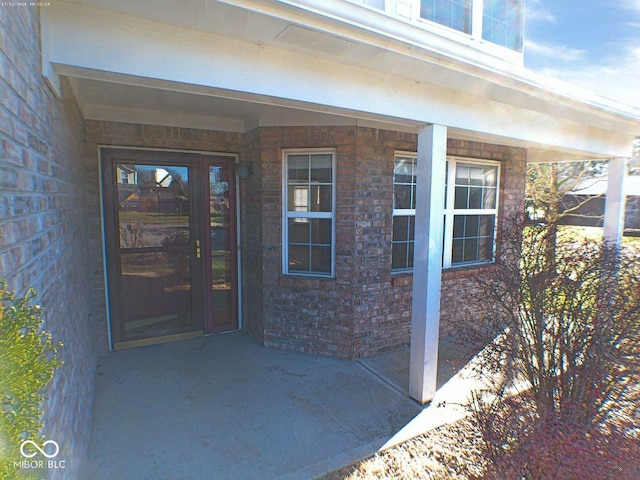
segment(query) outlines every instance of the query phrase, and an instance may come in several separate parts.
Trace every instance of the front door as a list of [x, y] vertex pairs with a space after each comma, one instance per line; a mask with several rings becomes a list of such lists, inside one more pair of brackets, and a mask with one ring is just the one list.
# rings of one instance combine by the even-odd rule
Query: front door
[[183, 153], [112, 149], [103, 149], [101, 153], [103, 178], [104, 212], [111, 333], [114, 349], [237, 329], [237, 275], [234, 162], [231, 157]]

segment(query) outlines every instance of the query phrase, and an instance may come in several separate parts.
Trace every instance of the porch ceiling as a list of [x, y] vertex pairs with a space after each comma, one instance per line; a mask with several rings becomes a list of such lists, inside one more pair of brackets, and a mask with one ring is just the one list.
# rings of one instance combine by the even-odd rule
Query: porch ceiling
[[415, 122], [378, 115], [359, 115], [346, 109], [336, 109], [320, 105], [295, 103], [258, 95], [250, 95], [216, 89], [208, 89], [194, 92], [194, 86], [189, 86], [188, 91], [183, 91], [180, 85], [170, 85], [164, 82], [162, 86], [154, 87], [77, 77], [70, 77], [69, 82], [85, 119], [112, 121], [238, 132], [243, 133], [260, 126], [362, 125], [403, 131], [416, 132], [419, 125]]

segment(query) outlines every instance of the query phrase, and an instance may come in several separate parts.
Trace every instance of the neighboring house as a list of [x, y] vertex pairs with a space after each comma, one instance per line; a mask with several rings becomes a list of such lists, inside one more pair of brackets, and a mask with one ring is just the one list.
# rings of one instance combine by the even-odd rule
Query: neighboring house
[[57, 439], [69, 463], [82, 456], [87, 443], [96, 355], [111, 350], [244, 328], [265, 346], [347, 358], [369, 356], [411, 344], [410, 391], [422, 403], [434, 396], [438, 335], [450, 333], [451, 320], [467, 315], [471, 278], [500, 256], [500, 234], [506, 217], [523, 209], [526, 162], [611, 158], [607, 236], [619, 237], [620, 182], [633, 140], [640, 132], [639, 111], [539, 76], [523, 68], [523, 1], [440, 0], [237, 0], [149, 1], [80, 0], [48, 2], [39, 8], [17, 4], [0, 8], [0, 137], [2, 148], [0, 273], [14, 290], [34, 286], [46, 311], [46, 328], [64, 343], [64, 365], [54, 379], [46, 411], [47, 437]]
[[[600, 179], [587, 179], [577, 185], [574, 190], [565, 195], [563, 203], [565, 209], [571, 209], [580, 204], [579, 208], [562, 219], [562, 223], [570, 225], [593, 226], [603, 226], [607, 186], [607, 178]], [[625, 234], [636, 234], [635, 232], [640, 230], [640, 175], [628, 175], [624, 180], [625, 206], [624, 222]]]

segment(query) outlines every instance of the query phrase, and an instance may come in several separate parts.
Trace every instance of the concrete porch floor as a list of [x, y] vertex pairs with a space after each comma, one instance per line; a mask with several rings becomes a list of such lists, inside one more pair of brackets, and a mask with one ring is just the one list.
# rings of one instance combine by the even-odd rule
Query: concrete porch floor
[[[395, 444], [455, 418], [446, 400], [456, 398], [451, 392], [424, 409], [401, 392], [404, 369], [408, 372], [408, 348], [357, 362], [264, 348], [243, 332], [108, 353], [100, 359], [97, 375], [90, 453], [82, 472], [82, 479], [298, 479], [313, 478]], [[441, 348], [440, 384], [452, 376], [455, 364], [441, 355], [448, 350]]]

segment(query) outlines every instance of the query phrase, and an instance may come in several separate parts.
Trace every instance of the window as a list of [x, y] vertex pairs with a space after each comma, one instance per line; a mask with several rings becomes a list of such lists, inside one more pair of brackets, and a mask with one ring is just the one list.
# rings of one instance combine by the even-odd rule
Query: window
[[495, 163], [478, 163], [465, 160], [450, 159], [448, 163], [447, 176], [447, 197], [445, 203], [445, 246], [444, 265], [449, 266], [482, 262], [493, 261], [495, 231], [497, 216], [498, 185], [499, 165]]
[[420, 17], [465, 33], [471, 33], [471, 6], [472, 0], [421, 0], [420, 9]]
[[[445, 202], [443, 267], [489, 262], [493, 260], [498, 207], [499, 169], [499, 162], [453, 158], [449, 158], [447, 164]], [[392, 255], [392, 271], [396, 272], [407, 271], [413, 269], [414, 234], [415, 228], [415, 199], [416, 179], [415, 174], [416, 156], [411, 154], [397, 154], [394, 163], [394, 189]]]
[[309, 275], [332, 276], [334, 272], [335, 202], [335, 153], [331, 151], [315, 151], [311, 152], [295, 151], [287, 151], [284, 155], [285, 172], [284, 199], [284, 224], [283, 228], [284, 242], [283, 269], [285, 273]]
[[483, 8], [482, 35], [483, 39], [516, 51], [521, 51], [523, 46], [523, 12], [524, 8], [522, 0], [484, 0]]
[[385, 0], [363, 0], [362, 2], [364, 5], [372, 7], [381, 10], [385, 10]]
[[416, 178], [415, 173], [416, 156], [408, 155], [396, 155], [394, 165], [393, 190], [393, 225], [392, 248], [392, 270], [396, 271], [409, 270], [413, 267], [415, 204]]

